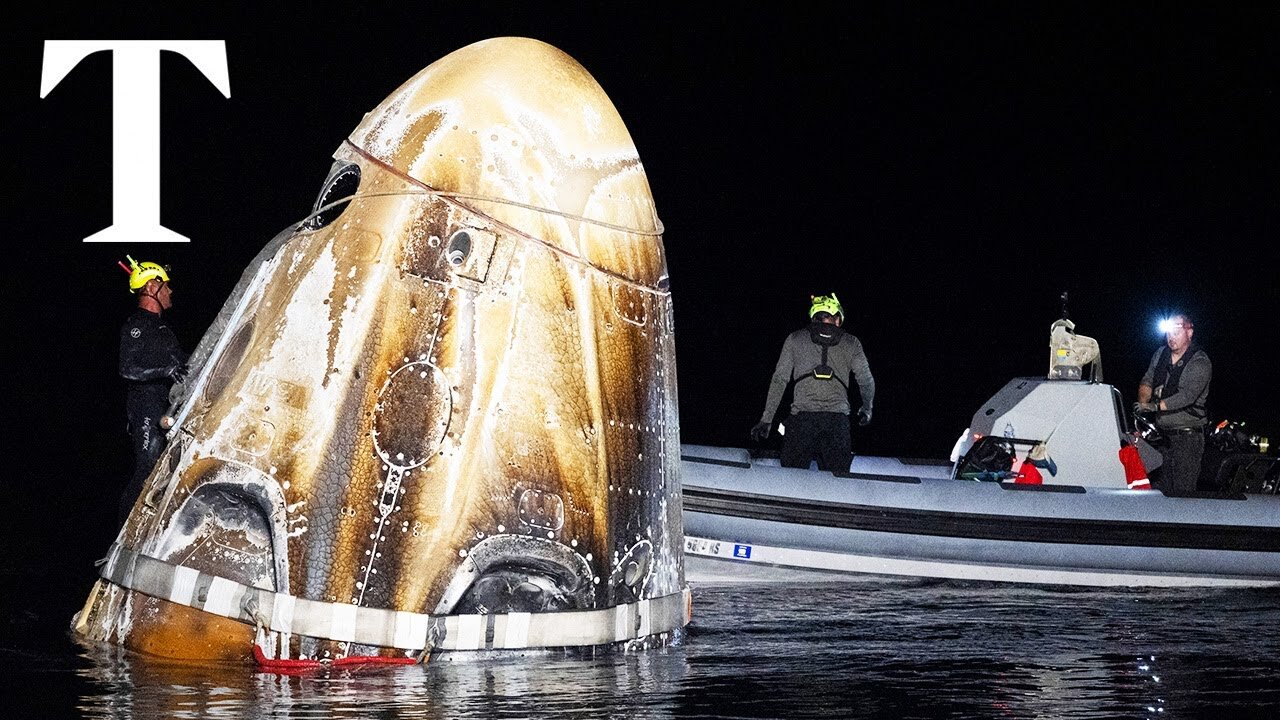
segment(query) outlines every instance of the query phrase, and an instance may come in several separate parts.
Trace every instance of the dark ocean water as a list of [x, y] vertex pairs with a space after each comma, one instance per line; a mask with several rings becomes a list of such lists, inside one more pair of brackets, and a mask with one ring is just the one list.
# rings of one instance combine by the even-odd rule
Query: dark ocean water
[[301, 677], [259, 673], [248, 667], [205, 667], [163, 662], [76, 643], [68, 632], [70, 616], [83, 600], [93, 574], [52, 576], [12, 560], [4, 566], [6, 624], [1, 646], [9, 717], [160, 718], [760, 718], [890, 717], [895, 718], [1271, 718], [1280, 710], [1280, 590], [1089, 589], [882, 578], [820, 583], [789, 581], [762, 585], [693, 581], [694, 619], [683, 639], [657, 650], [479, 656], [437, 655], [425, 666], [327, 671]]

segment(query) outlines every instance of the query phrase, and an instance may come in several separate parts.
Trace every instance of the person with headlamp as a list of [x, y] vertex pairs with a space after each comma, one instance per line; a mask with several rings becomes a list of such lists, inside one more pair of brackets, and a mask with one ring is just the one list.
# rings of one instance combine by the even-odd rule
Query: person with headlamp
[[1138, 388], [1135, 411], [1149, 418], [1162, 435], [1156, 444], [1162, 458], [1162, 464], [1152, 475], [1152, 483], [1158, 489], [1176, 494], [1196, 491], [1205, 441], [1205, 428], [1208, 416], [1206, 404], [1212, 377], [1212, 364], [1208, 355], [1193, 339], [1194, 326], [1189, 316], [1179, 312], [1160, 324], [1167, 341], [1153, 355]]

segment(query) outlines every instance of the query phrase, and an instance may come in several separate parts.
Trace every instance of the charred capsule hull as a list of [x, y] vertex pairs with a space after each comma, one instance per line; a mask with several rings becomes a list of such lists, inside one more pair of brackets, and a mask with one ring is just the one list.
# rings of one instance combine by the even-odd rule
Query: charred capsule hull
[[556, 49], [531, 39], [499, 38], [464, 48], [427, 67], [372, 112], [340, 148], [314, 215], [261, 253], [194, 354], [201, 368], [177, 397], [180, 425], [121, 534], [75, 627], [85, 636], [172, 658], [245, 658], [256, 643], [267, 657], [411, 656], [432, 649], [590, 645], [669, 636], [689, 621], [688, 593], [684, 581], [672, 310], [659, 222], [632, 140], [607, 97], [583, 67]]

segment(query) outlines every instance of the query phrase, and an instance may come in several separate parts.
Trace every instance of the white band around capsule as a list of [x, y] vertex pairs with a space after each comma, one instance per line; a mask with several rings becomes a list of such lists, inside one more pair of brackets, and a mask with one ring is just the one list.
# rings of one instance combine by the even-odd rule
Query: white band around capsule
[[144, 555], [122, 545], [114, 543], [100, 574], [104, 580], [127, 589], [276, 632], [414, 651], [431, 650], [478, 650], [605, 645], [675, 630], [688, 624], [691, 618], [691, 600], [689, 587], [668, 595], [596, 610], [472, 615], [434, 615], [311, 600], [250, 586]]

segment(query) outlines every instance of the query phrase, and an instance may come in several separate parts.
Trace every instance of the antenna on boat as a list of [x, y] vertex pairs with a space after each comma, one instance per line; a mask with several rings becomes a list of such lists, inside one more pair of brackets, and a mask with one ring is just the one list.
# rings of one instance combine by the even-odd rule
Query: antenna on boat
[[1060, 296], [1062, 307], [1061, 317], [1065, 320], [1069, 320], [1068, 303], [1068, 291], [1063, 291]]

